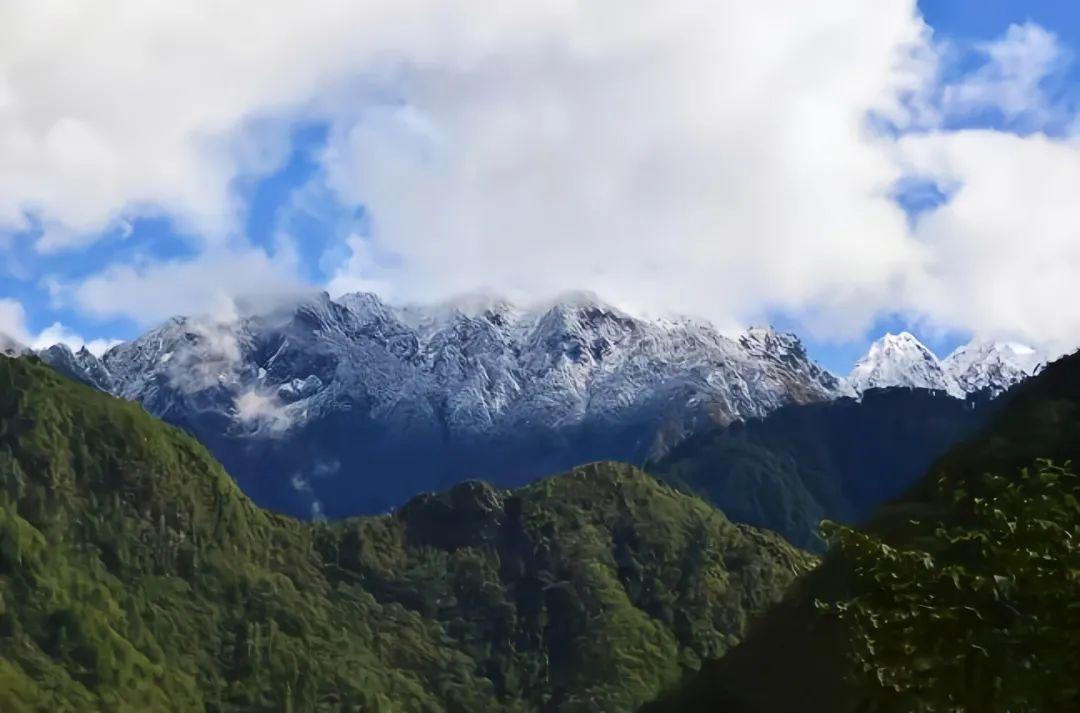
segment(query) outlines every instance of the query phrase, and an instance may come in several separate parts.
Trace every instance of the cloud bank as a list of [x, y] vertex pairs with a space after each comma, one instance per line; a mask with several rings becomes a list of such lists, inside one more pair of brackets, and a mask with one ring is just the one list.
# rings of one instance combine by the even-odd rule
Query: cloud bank
[[[1071, 112], [1046, 91], [1046, 80], [1069, 59], [1052, 33], [1031, 24], [1006, 28], [1000, 41], [977, 46], [974, 71], [944, 80], [942, 50], [911, 0], [764, 0], [755, 3], [621, 0], [486, 3], [436, 1], [151, 3], [119, 0], [95, 7], [53, 0], [14, 0], [0, 9], [0, 228], [38, 227], [40, 252], [73, 250], [133, 215], [164, 214], [206, 237], [205, 253], [189, 261], [117, 265], [62, 288], [67, 303], [95, 316], [127, 316], [145, 325], [177, 312], [226, 312], [239, 296], [300, 289], [298, 259], [246, 245], [239, 228], [246, 208], [235, 182], [273, 170], [289, 152], [289, 128], [301, 121], [323, 121], [330, 129], [317, 177], [344, 206], [363, 206], [371, 229], [348, 237], [325, 283], [334, 291], [375, 287], [394, 301], [431, 301], [481, 289], [534, 298], [586, 287], [631, 310], [691, 312], [729, 328], [783, 314], [824, 339], [856, 337], [881, 313], [900, 313], [934, 326], [1067, 348], [1080, 332], [1080, 307], [1067, 295], [1080, 270], [1071, 202], [1080, 189], [1072, 132], [1038, 133], [1067, 123]], [[897, 187], [913, 177], [939, 186], [948, 199], [911, 220], [896, 202]], [[1002, 117], [996, 128], [958, 128], [956, 123], [990, 112]]]

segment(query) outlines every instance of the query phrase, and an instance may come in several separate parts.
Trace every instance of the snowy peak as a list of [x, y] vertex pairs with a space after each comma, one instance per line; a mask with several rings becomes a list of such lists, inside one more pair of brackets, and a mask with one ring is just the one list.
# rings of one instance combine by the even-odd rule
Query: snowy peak
[[1043, 356], [1035, 350], [1025, 345], [1007, 342], [975, 341], [958, 348], [942, 362], [945, 369], [966, 393], [986, 392], [995, 396], [1037, 372], [1045, 362]]
[[887, 334], [872, 345], [866, 355], [858, 361], [849, 378], [849, 383], [859, 393], [871, 388], [902, 387], [942, 390], [959, 399], [978, 392], [996, 396], [1037, 372], [1045, 360], [1036, 350], [1021, 344], [976, 340], [955, 350], [946, 358], [941, 360], [914, 336], [906, 331], [899, 334]]
[[944, 391], [957, 398], [962, 398], [966, 393], [943, 365], [936, 355], [913, 335], [906, 331], [898, 334], [889, 333], [872, 344], [867, 354], [858, 361], [849, 377], [849, 382], [856, 391], [860, 393], [872, 388], [899, 387]]
[[521, 308], [495, 295], [474, 295], [437, 306], [393, 306], [366, 292], [331, 299], [325, 292], [297, 303], [290, 310], [249, 316], [225, 324], [180, 316], [92, 361], [58, 348], [41, 356], [66, 372], [184, 423], [213, 414], [245, 430], [267, 418], [276, 425], [312, 423], [332, 413], [355, 409], [374, 422], [401, 427], [400, 421], [442, 434], [515, 432], [522, 425], [553, 427], [599, 420], [606, 423], [629, 419], [681, 424], [677, 430], [688, 432], [706, 420], [726, 421], [762, 415], [785, 404], [825, 400], [850, 393], [847, 385], [813, 362], [796, 336], [756, 327], [737, 340], [724, 337], [710, 324], [693, 320], [651, 320], [632, 316], [588, 293], [569, 293], [547, 303]]

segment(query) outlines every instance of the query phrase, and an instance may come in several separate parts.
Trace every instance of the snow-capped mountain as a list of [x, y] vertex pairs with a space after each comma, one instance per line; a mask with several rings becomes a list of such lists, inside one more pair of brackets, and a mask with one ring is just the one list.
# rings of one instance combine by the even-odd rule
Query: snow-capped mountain
[[958, 348], [943, 361], [909, 332], [899, 334], [887, 334], [872, 344], [866, 355], [859, 360], [848, 378], [849, 385], [859, 393], [871, 388], [896, 387], [918, 388], [943, 391], [959, 399], [978, 392], [996, 396], [1036, 372], [1043, 359], [1036, 351], [1026, 346], [1010, 343], [975, 341]]
[[896, 334], [889, 333], [873, 343], [865, 356], [858, 361], [848, 378], [850, 385], [860, 393], [872, 388], [895, 387], [917, 388], [944, 391], [958, 398], [963, 397], [965, 393], [935, 354], [913, 335], [907, 332]]
[[811, 361], [795, 336], [757, 327], [737, 339], [725, 337], [707, 322], [691, 319], [638, 319], [586, 294], [573, 294], [541, 308], [523, 308], [497, 298], [472, 299], [435, 308], [392, 307], [371, 294], [357, 293], [332, 300], [324, 294], [287, 310], [225, 323], [178, 317], [138, 338], [108, 350], [101, 359], [57, 345], [40, 355], [51, 364], [113, 394], [141, 402], [149, 411], [198, 434], [258, 501], [297, 513], [313, 507], [337, 516], [392, 507], [413, 494], [473, 475], [513, 483], [595, 458], [639, 461], [712, 424], [763, 415], [783, 405], [854, 395], [846, 383]]
[[475, 297], [435, 307], [395, 307], [366, 292], [330, 299], [325, 293], [284, 309], [225, 322], [179, 317], [98, 357], [58, 345], [38, 353], [49, 364], [105, 391], [142, 403], [151, 412], [198, 435], [260, 504], [298, 514], [346, 515], [387, 509], [424, 490], [438, 489], [470, 476], [510, 485], [591, 460], [611, 458], [636, 462], [659, 455], [699, 430], [738, 419], [762, 416], [782, 406], [854, 396], [870, 388], [894, 386], [940, 390], [958, 397], [981, 390], [996, 394], [1034, 371], [1038, 358], [1017, 345], [970, 344], [941, 361], [911, 334], [887, 335], [875, 343], [845, 382], [813, 362], [796, 336], [756, 327], [732, 339], [706, 322], [694, 319], [643, 319], [625, 313], [586, 293], [569, 295], [541, 307], [522, 307], [496, 297]]
[[975, 341], [958, 348], [942, 361], [944, 368], [954, 379], [962, 390], [968, 393], [986, 392], [995, 396], [1017, 383], [1037, 373], [1045, 364], [1045, 359], [1039, 352], [1022, 344], [984, 341]]

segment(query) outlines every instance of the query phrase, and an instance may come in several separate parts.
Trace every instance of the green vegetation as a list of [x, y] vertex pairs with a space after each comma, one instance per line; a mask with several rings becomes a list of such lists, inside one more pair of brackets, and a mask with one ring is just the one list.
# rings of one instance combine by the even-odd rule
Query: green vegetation
[[1020, 387], [983, 430], [945, 455], [903, 496], [879, 509], [860, 530], [840, 528], [832, 533], [835, 544], [820, 566], [796, 583], [780, 603], [752, 625], [744, 642], [720, 659], [708, 663], [647, 710], [713, 711], [765, 713], [935, 711], [967, 713], [1080, 710], [1080, 695], [1077, 690], [1080, 632], [1077, 546], [1080, 524], [1080, 489], [1071, 468], [1048, 463], [1080, 463], [1080, 353], [1058, 361]]
[[935, 460], [982, 425], [997, 406], [992, 402], [963, 402], [940, 393], [921, 390], [891, 389], [868, 391], [860, 401], [850, 399], [785, 407], [761, 419], [741, 422], [691, 438], [659, 461], [645, 466], [650, 473], [717, 506], [732, 520], [776, 531], [798, 546], [815, 550], [825, 549], [818, 530], [823, 519], [857, 523], [869, 516], [878, 505], [897, 496], [919, 479]]
[[775, 536], [732, 524], [705, 503], [664, 486], [627, 465], [596, 464], [510, 492], [468, 482], [444, 494], [419, 497], [394, 515], [308, 525], [259, 510], [192, 438], [149, 417], [141, 408], [70, 382], [33, 360], [0, 358], [0, 711], [461, 711], [630, 711], [705, 659], [718, 657], [740, 639], [749, 616], [772, 601], [813, 560]]
[[851, 595], [838, 601], [820, 601], [820, 608], [841, 618], [850, 633], [852, 660], [876, 711], [1015, 713], [1068, 710], [1080, 701], [1080, 505], [1080, 479], [1069, 470], [1043, 461], [1033, 470], [1024, 469], [1016, 478], [987, 475], [973, 494], [942, 477], [938, 485], [943, 497], [953, 498], [953, 526], [936, 528], [930, 540], [903, 548], [890, 547], [874, 535], [843, 527], [831, 527], [830, 540], [852, 572]]

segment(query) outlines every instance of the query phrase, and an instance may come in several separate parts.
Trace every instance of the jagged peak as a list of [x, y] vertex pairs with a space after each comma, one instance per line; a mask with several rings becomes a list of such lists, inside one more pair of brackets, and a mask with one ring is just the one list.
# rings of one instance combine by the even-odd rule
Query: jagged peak
[[999, 341], [977, 338], [953, 350], [942, 362], [969, 363], [974, 360], [989, 358], [1007, 360], [1022, 368], [1029, 373], [1034, 373], [1040, 364], [1046, 361], [1044, 356], [1034, 348], [1022, 343], [1011, 341]]
[[1038, 351], [1021, 343], [975, 339], [954, 349], [945, 359], [941, 359], [911, 332], [903, 331], [897, 333], [888, 333], [875, 341], [855, 366], [848, 378], [852, 386], [860, 393], [869, 388], [896, 386], [944, 390], [957, 397], [982, 392], [997, 394], [1037, 372], [1044, 359]]
[[746, 345], [761, 345], [770, 350], [779, 348], [788, 351], [798, 351], [805, 354], [805, 349], [800, 338], [792, 332], [778, 330], [772, 325], [755, 325], [749, 327], [740, 337], [740, 341]]
[[[385, 304], [377, 294], [365, 291], [359, 291], [342, 294], [332, 301], [353, 311], [369, 311], [381, 309], [385, 309]], [[328, 298], [327, 293], [323, 293]]]
[[196, 318], [176, 318], [110, 353], [105, 362], [116, 394], [148, 401], [158, 412], [212, 414], [234, 420], [239, 400], [270, 399], [275, 406], [287, 402], [297, 425], [352, 407], [360, 394], [376, 419], [399, 419], [419, 427], [491, 432], [520, 423], [561, 425], [589, 418], [618, 418], [620, 414], [650, 409], [687, 410], [686, 419], [697, 419], [708, 407], [709, 418], [737, 418], [761, 415], [787, 402], [828, 399], [849, 393], [845, 386], [812, 361], [796, 336], [767, 326], [750, 329], [743, 343], [723, 336], [707, 321], [673, 322], [628, 314], [588, 292], [564, 293], [549, 303], [522, 308], [496, 293], [473, 293], [433, 306], [393, 306], [371, 292], [355, 292], [332, 298], [321, 292], [262, 316], [247, 317], [237, 323], [219, 324]]
[[904, 330], [896, 333], [887, 332], [870, 346], [871, 352], [875, 349], [899, 348], [903, 349], [912, 348], [917, 349], [924, 352], [933, 353], [925, 344], [909, 331]]
[[988, 392], [995, 395], [1006, 390], [1016, 383], [1038, 372], [1046, 362], [1044, 356], [1033, 348], [1020, 343], [977, 339], [955, 349], [942, 363], [967, 393]]
[[[39, 351], [41, 351], [73, 357], [75, 354], [68, 345], [62, 342], [58, 342], [47, 347]], [[80, 351], [85, 350], [85, 346]]]
[[859, 393], [872, 388], [899, 387], [941, 390], [959, 398], [964, 396], [965, 392], [942, 364], [936, 355], [911, 332], [902, 331], [898, 333], [887, 333], [872, 344], [867, 352], [856, 364], [848, 378], [849, 383]]
[[569, 319], [575, 319], [586, 313], [597, 313], [608, 316], [620, 321], [635, 320], [636, 318], [612, 304], [601, 299], [596, 293], [585, 290], [563, 292], [548, 300], [543, 300], [529, 305], [525, 311], [533, 315], [539, 320], [551, 315]]
[[884, 362], [909, 357], [917, 358], [940, 368], [940, 361], [934, 352], [909, 331], [902, 331], [897, 333], [888, 332], [871, 344], [866, 354], [857, 361], [850, 378], [855, 379], [861, 374], [867, 374], [881, 367]]

